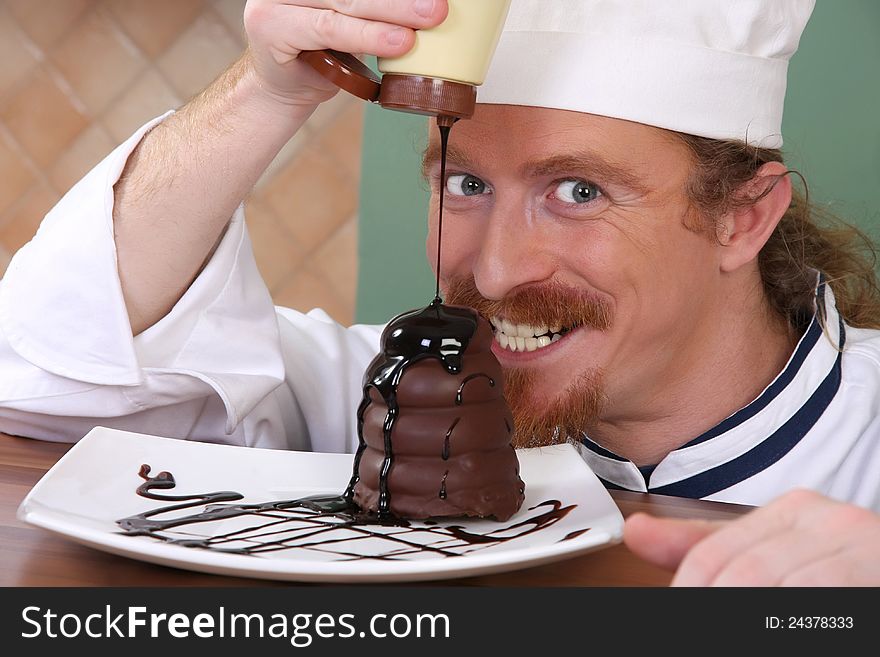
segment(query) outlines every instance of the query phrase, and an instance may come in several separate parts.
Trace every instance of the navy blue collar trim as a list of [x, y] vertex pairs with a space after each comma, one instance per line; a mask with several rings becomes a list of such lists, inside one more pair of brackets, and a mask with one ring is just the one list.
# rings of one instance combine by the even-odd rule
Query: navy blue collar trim
[[775, 463], [789, 452], [810, 431], [834, 398], [840, 386], [842, 369], [842, 353], [845, 342], [845, 327], [840, 318], [839, 352], [833, 368], [807, 401], [788, 421], [766, 439], [747, 452], [732, 460], [694, 476], [665, 486], [648, 489], [652, 493], [692, 498], [702, 498], [716, 493], [751, 477]]
[[[786, 368], [776, 379], [757, 399], [680, 448], [688, 447], [702, 443], [725, 433], [756, 415], [768, 406], [792, 381], [823, 333], [818, 319], [820, 310], [824, 311], [824, 301], [825, 285], [823, 275], [816, 290], [817, 310], [797, 348]], [[626, 459], [596, 444], [584, 437], [581, 441], [584, 446], [594, 453], [619, 462], [626, 462]]]
[[627, 462], [628, 460], [594, 443], [585, 436], [581, 439], [581, 443], [589, 450], [597, 454], [619, 462]]
[[606, 489], [611, 490], [629, 491], [631, 489], [625, 488], [607, 480], [597, 475], [597, 477]]
[[[768, 406], [792, 381], [823, 333], [819, 320], [820, 311], [824, 315], [824, 301], [825, 287], [824, 276], [820, 275], [816, 293], [817, 310], [797, 348], [786, 368], [768, 388], [755, 400], [718, 424], [679, 448], [688, 447], [702, 443], [729, 431], [757, 414]], [[581, 441], [584, 446], [594, 453], [619, 462], [626, 462], [626, 459], [592, 442], [585, 436]]]
[[709, 430], [685, 444], [682, 448], [699, 444], [723, 434], [756, 415], [770, 404], [791, 382], [822, 335], [822, 330], [816, 315], [814, 316], [797, 349], [787, 367], [765, 391], [755, 400]]
[[[838, 356], [831, 371], [796, 414], [769, 437], [741, 456], [692, 477], [661, 487], [647, 489], [652, 493], [692, 498], [706, 497], [751, 477], [775, 463], [791, 450], [813, 427], [835, 396], [841, 383], [842, 355], [845, 342], [845, 329], [843, 321], [839, 316], [839, 332]], [[722, 435], [764, 410], [792, 381], [823, 334], [819, 317], [826, 317], [824, 298], [826, 282], [820, 274], [816, 294], [816, 313], [786, 368], [758, 398], [717, 425], [690, 441], [679, 449], [699, 444]], [[594, 443], [584, 436], [581, 444], [594, 453], [619, 462], [628, 462], [624, 458]], [[617, 490], [630, 490], [606, 480], [599, 477], [606, 488]]]

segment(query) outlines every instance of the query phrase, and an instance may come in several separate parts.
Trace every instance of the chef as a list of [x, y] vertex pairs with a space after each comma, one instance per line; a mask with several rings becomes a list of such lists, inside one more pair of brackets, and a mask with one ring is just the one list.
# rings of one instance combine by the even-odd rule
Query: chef
[[[437, 144], [433, 137], [425, 156], [425, 176], [446, 194], [441, 278], [448, 302], [469, 303], [485, 313], [496, 328], [495, 352], [508, 375], [519, 445], [570, 438], [606, 486], [762, 506], [736, 522], [720, 525], [632, 516], [625, 531], [631, 550], [676, 572], [675, 584], [880, 584], [880, 330], [880, 296], [870, 267], [862, 267], [852, 244], [820, 227], [797, 192], [779, 151], [787, 65], [812, 10], [813, 0], [683, 0], [673, 4], [651, 1], [515, 0], [473, 119], [457, 123], [452, 134], [447, 178], [440, 182]], [[77, 184], [46, 217], [35, 238], [15, 255], [0, 286], [0, 431], [47, 440], [75, 441], [97, 425], [188, 439], [269, 448], [349, 452], [357, 445], [355, 414], [364, 368], [376, 352], [381, 326], [340, 326], [322, 312], [275, 308], [254, 263], [241, 203], [261, 174], [319, 104], [337, 91], [296, 57], [300, 51], [325, 48], [395, 57], [413, 46], [415, 29], [438, 25], [448, 13], [446, 0], [250, 0], [244, 14], [250, 46], [245, 56], [189, 104], [142, 127]], [[436, 250], [437, 192], [431, 206], [428, 252]]]

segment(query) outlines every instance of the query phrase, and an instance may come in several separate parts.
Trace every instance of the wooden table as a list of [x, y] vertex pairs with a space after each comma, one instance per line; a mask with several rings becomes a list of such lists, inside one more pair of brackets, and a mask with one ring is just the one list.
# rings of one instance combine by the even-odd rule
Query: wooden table
[[[71, 446], [8, 436], [0, 433], [0, 585], [7, 586], [283, 586], [287, 583], [209, 575], [154, 565], [109, 554], [83, 546], [44, 530], [24, 524], [16, 518], [16, 509], [30, 489]], [[547, 565], [506, 573], [431, 583], [478, 586], [662, 586], [669, 583], [672, 575], [638, 559], [622, 544], [595, 552]], [[638, 511], [646, 511], [657, 516], [714, 519], [732, 519], [748, 511], [750, 507], [663, 496], [614, 491], [611, 494], [625, 516]]]

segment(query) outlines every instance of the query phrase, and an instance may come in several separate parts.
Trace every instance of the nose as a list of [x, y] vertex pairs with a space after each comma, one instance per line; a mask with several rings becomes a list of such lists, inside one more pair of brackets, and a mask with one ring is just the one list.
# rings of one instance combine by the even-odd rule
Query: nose
[[496, 201], [487, 219], [473, 266], [473, 274], [476, 286], [483, 296], [490, 299], [500, 299], [519, 287], [547, 280], [554, 274], [556, 258], [548, 247], [547, 238], [526, 204], [513, 199], [506, 203]]

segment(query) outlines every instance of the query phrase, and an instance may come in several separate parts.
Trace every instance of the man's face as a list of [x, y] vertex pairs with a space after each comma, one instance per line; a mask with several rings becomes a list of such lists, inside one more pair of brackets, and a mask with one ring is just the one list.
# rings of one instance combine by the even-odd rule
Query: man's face
[[[510, 106], [479, 105], [473, 119], [458, 122], [451, 131], [444, 210], [441, 279], [448, 303], [468, 303], [485, 313], [497, 330], [493, 350], [507, 374], [519, 430], [545, 435], [553, 426], [587, 429], [597, 422], [635, 421], [663, 395], [664, 383], [688, 375], [705, 328], [719, 306], [719, 246], [684, 224], [695, 220], [684, 190], [690, 165], [687, 148], [667, 132], [640, 124], [567, 111]], [[439, 195], [438, 136], [432, 133], [425, 168], [433, 189], [427, 252], [433, 266], [437, 247]], [[531, 436], [519, 435], [519, 444], [529, 443]], [[532, 442], [548, 442], [547, 434]]]

